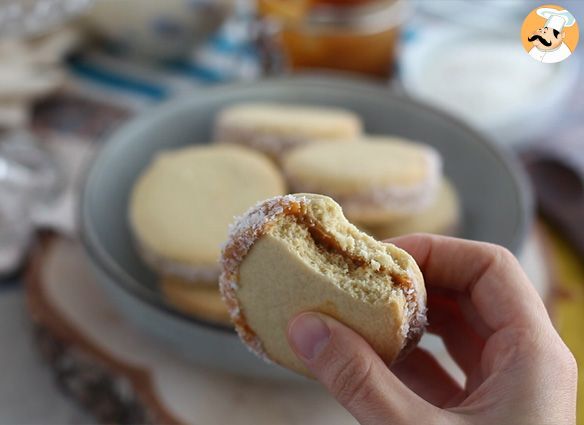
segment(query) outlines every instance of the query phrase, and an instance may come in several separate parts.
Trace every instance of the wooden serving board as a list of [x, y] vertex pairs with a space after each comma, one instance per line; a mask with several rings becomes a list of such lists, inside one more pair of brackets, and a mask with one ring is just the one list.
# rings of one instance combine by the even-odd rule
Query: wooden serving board
[[355, 424], [354, 419], [317, 385], [296, 383], [256, 381], [205, 369], [190, 362], [158, 341], [142, 333], [125, 320], [117, 311], [92, 277], [84, 254], [77, 242], [55, 236], [43, 238], [36, 250], [27, 274], [26, 285], [28, 307], [33, 320], [38, 347], [52, 369], [60, 387], [103, 423], [119, 424], [146, 423], [223, 425], [228, 424], [281, 425], [304, 424]]

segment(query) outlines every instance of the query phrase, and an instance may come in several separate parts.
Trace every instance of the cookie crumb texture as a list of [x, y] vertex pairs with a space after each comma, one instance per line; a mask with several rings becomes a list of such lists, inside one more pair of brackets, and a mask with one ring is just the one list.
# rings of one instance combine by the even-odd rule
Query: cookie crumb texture
[[394, 361], [404, 347], [412, 348], [422, 334], [425, 323], [425, 309], [426, 295], [420, 270], [410, 255], [391, 244], [379, 242], [360, 231], [346, 220], [339, 205], [325, 195], [299, 194], [275, 197], [259, 204], [237, 220], [231, 229], [229, 239], [222, 252], [220, 288], [236, 328], [241, 338], [251, 350], [263, 358], [274, 362], [306, 375], [310, 374], [289, 347], [286, 336], [288, 321], [301, 311], [318, 311], [329, 315], [346, 324], [362, 335], [388, 364]]

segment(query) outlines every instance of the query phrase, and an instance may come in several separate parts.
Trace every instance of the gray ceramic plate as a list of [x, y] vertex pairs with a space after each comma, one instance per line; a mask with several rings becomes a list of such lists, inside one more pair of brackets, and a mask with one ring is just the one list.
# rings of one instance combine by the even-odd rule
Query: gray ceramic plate
[[431, 144], [439, 150], [445, 161], [445, 172], [452, 180], [461, 196], [464, 220], [461, 237], [498, 243], [518, 253], [525, 238], [531, 215], [529, 192], [523, 177], [513, 159], [480, 135], [449, 116], [416, 102], [391, 93], [386, 87], [360, 81], [323, 76], [317, 77], [299, 77], [206, 89], [156, 108], [136, 118], [113, 135], [104, 147], [89, 173], [82, 201], [81, 221], [85, 244], [95, 273], [126, 315], [144, 328], [161, 337], [188, 356], [205, 365], [248, 375], [266, 377], [289, 377], [293, 375], [280, 368], [264, 364], [248, 353], [231, 330], [211, 325], [181, 314], [163, 301], [156, 287], [156, 279], [139, 258], [134, 247], [127, 220], [127, 202], [134, 181], [157, 152], [196, 143], [206, 143], [211, 139], [213, 120], [218, 110], [229, 104], [244, 101], [273, 101], [338, 106], [353, 110], [363, 118], [366, 130], [371, 133], [399, 135]]

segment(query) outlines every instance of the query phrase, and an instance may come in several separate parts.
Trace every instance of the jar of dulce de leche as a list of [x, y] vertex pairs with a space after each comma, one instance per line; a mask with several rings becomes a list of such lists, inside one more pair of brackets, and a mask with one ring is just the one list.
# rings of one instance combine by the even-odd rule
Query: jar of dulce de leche
[[409, 14], [409, 5], [407, 0], [258, 0], [259, 13], [266, 25], [272, 28], [270, 37], [275, 41], [282, 51], [285, 64], [293, 70], [310, 69], [332, 69], [364, 74], [370, 76], [384, 78], [390, 77], [393, 69], [400, 27]]

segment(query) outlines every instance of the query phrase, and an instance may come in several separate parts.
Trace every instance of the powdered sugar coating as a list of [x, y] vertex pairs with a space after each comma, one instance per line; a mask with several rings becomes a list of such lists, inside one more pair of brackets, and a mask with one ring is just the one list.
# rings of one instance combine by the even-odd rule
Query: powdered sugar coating
[[[424, 296], [419, 298], [418, 289], [415, 284], [416, 278], [411, 270], [408, 270], [409, 281], [412, 283], [410, 287], [402, 289], [406, 302], [405, 307], [405, 315], [406, 319], [402, 326], [401, 332], [405, 339], [403, 348], [407, 351], [406, 347], [418, 341], [423, 333], [427, 324], [427, 319], [426, 314], [427, 310]], [[401, 353], [402, 355], [407, 353]]]
[[220, 125], [216, 131], [215, 139], [220, 143], [230, 143], [243, 145], [263, 152], [275, 159], [279, 159], [287, 152], [292, 149], [309, 143], [311, 139], [297, 135], [287, 134], [276, 135], [268, 131], [264, 131], [253, 129], [232, 125]]
[[284, 213], [286, 208], [296, 205], [305, 205], [310, 201], [306, 197], [291, 195], [275, 197], [257, 204], [236, 220], [229, 230], [229, 235], [226, 243], [223, 248], [220, 263], [222, 270], [219, 280], [219, 288], [236, 330], [240, 337], [251, 351], [266, 361], [270, 362], [259, 338], [249, 327], [239, 304], [236, 294], [238, 288], [239, 266], [255, 242], [264, 234], [270, 223]]
[[183, 282], [194, 285], [216, 286], [220, 273], [220, 269], [218, 265], [193, 265], [181, 263], [165, 258], [157, 254], [138, 241], [136, 241], [138, 251], [143, 260], [162, 275], [179, 277]]

